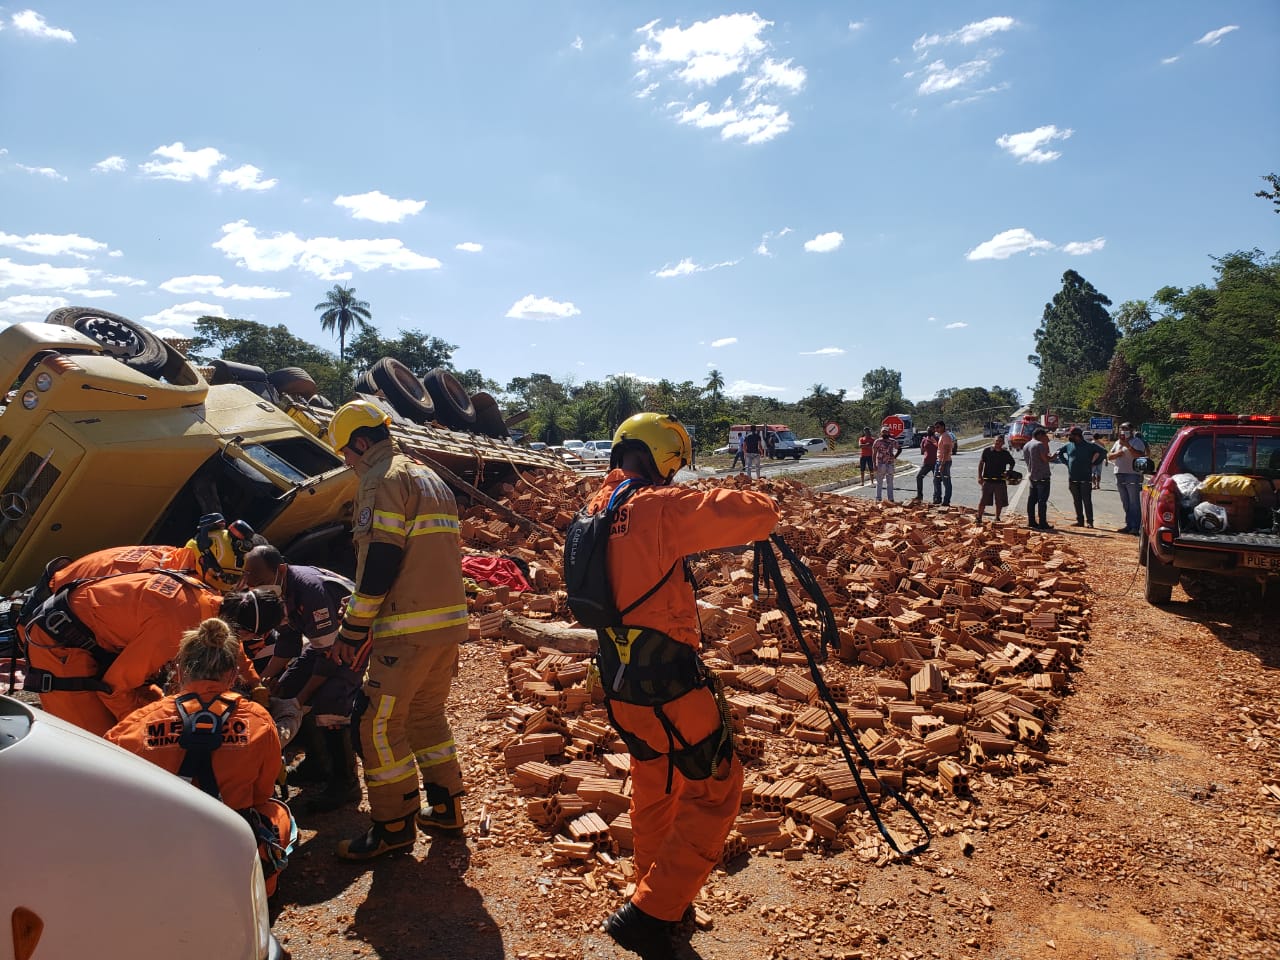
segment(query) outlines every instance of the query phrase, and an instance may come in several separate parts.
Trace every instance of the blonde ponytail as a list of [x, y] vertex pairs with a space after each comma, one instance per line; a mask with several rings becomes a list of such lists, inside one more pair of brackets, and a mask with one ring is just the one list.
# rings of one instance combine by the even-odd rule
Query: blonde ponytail
[[203, 621], [196, 629], [187, 631], [182, 635], [177, 658], [178, 667], [184, 681], [219, 680], [237, 668], [240, 644], [235, 632], [226, 622], [218, 618], [210, 618]]

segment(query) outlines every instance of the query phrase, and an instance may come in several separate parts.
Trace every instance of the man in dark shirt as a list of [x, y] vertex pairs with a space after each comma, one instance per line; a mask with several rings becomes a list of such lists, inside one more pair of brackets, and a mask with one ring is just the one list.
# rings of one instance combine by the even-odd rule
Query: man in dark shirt
[[1003, 435], [994, 439], [993, 445], [983, 450], [979, 460], [978, 477], [982, 491], [975, 522], [981, 524], [987, 506], [994, 504], [994, 520], [998, 523], [1003, 508], [1008, 505], [1006, 479], [1008, 472], [1014, 468], [1016, 462], [1006, 449]]

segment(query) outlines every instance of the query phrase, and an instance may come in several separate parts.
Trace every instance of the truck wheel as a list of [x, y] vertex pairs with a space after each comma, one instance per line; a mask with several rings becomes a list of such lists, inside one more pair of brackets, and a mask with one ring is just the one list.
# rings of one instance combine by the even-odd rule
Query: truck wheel
[[378, 394], [378, 388], [370, 378], [368, 370], [360, 374], [355, 380], [353, 386], [354, 392], [371, 396]]
[[437, 418], [447, 427], [462, 430], [470, 430], [476, 423], [477, 414], [471, 398], [454, 375], [444, 368], [435, 368], [426, 374], [422, 381], [434, 404]]
[[277, 391], [306, 399], [315, 395], [317, 388], [315, 381], [304, 369], [297, 367], [286, 367], [273, 372], [267, 377]]
[[1156, 558], [1153, 550], [1148, 547], [1145, 569], [1145, 598], [1148, 603], [1155, 605], [1162, 605], [1167, 604], [1171, 601], [1172, 585], [1159, 582], [1153, 575], [1154, 570], [1165, 565]]
[[392, 357], [383, 357], [368, 371], [368, 377], [400, 415], [416, 423], [425, 424], [432, 420], [435, 412], [432, 400], [422, 383], [404, 363]]
[[48, 315], [45, 322], [52, 324], [69, 326], [98, 343], [107, 353], [131, 368], [158, 380], [165, 374], [169, 359], [165, 344], [149, 330], [120, 315], [90, 307], [69, 306], [56, 309]]
[[476, 432], [497, 439], [504, 439], [509, 438], [510, 434], [496, 401], [489, 393], [481, 391], [471, 395], [471, 399], [476, 415]]

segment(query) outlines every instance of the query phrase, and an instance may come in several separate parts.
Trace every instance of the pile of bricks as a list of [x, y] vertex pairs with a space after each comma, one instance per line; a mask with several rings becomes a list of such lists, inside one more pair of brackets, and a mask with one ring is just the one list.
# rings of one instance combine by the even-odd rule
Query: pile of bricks
[[[802, 646], [818, 637], [817, 608], [789, 577], [789, 592], [806, 631], [796, 638], [771, 595], [752, 596], [751, 553], [715, 552], [695, 558], [706, 662], [724, 683], [747, 776], [741, 813], [724, 848], [725, 861], [754, 849], [792, 860], [828, 846], [848, 846], [864, 859], [888, 862], [888, 852], [866, 814], [863, 791], [876, 803], [885, 784], [911, 797], [964, 807], [971, 790], [995, 777], [1030, 774], [1053, 762], [1046, 739], [1057, 701], [1088, 637], [1089, 609], [1081, 562], [1063, 540], [1012, 526], [977, 526], [965, 515], [823, 495], [786, 480], [753, 485], [776, 496], [783, 512], [779, 532], [815, 574], [839, 624], [839, 650], [821, 667], [822, 677], [876, 768], [851, 773], [834, 741], [834, 719], [818, 696]], [[589, 656], [507, 642], [500, 647], [509, 678], [503, 735], [494, 746], [529, 817], [548, 836], [548, 862], [592, 865], [606, 882], [625, 892], [633, 878], [627, 861], [616, 858], [631, 845], [629, 757], [608, 722]], [[567, 621], [557, 537], [528, 531], [476, 507], [463, 516], [467, 547], [514, 554], [530, 564], [535, 591], [524, 595], [482, 588], [473, 599], [472, 631], [479, 638], [503, 637], [506, 614]], [[581, 480], [553, 489], [513, 488], [503, 501], [511, 510], [561, 532], [599, 481]], [[910, 844], [909, 824], [899, 813], [893, 828]]]

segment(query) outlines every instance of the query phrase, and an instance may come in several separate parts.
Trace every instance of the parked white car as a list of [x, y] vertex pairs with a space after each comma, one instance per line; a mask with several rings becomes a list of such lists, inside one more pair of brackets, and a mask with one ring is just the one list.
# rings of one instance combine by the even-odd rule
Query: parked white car
[[[0, 957], [92, 957], [101, 960], [135, 960], [142, 957], [180, 957], [189, 960], [275, 960], [285, 955], [269, 932], [268, 904], [253, 831], [239, 814], [178, 777], [88, 732], [8, 697], [0, 695], [0, 809], [12, 827], [4, 839], [5, 869], [0, 871], [0, 912], [13, 918], [14, 952], [0, 944]], [[164, 880], [165, 871], [179, 861], [192, 865], [177, 883]]]
[[594, 440], [586, 441], [581, 452], [581, 456], [585, 459], [604, 460], [609, 459], [613, 440], [607, 439]]
[[823, 438], [809, 438], [798, 441], [806, 453], [819, 453], [827, 450], [827, 441]]
[[584, 445], [584, 441], [576, 439], [568, 439], [563, 442], [562, 446], [567, 450], [574, 453], [580, 453]]

